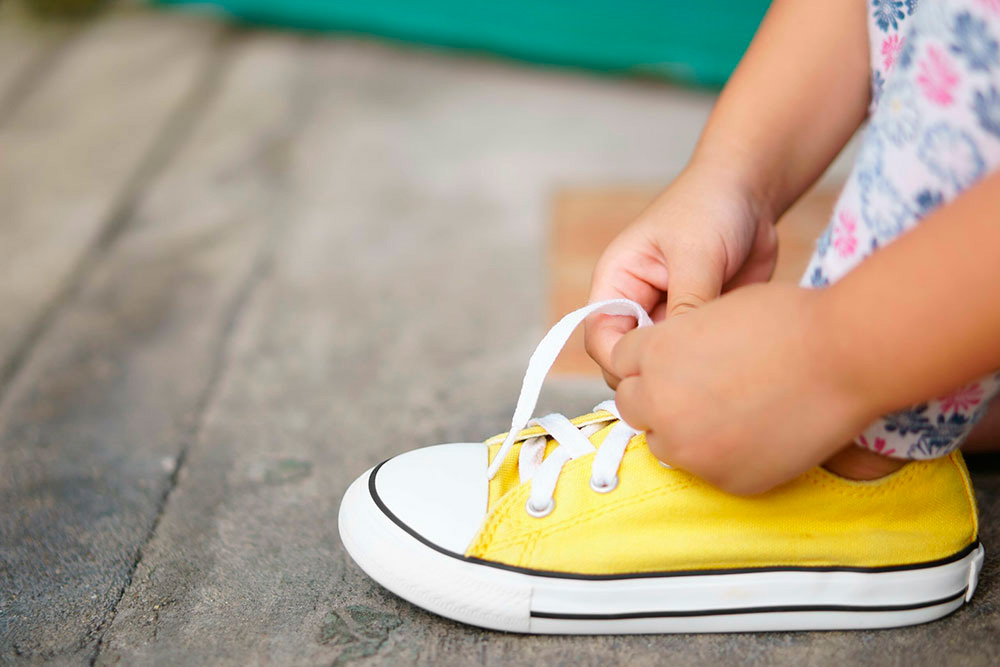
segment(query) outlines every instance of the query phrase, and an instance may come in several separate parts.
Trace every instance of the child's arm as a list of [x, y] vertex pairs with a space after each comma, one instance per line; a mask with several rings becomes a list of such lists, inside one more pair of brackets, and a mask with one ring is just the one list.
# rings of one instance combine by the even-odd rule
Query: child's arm
[[824, 461], [881, 414], [940, 395], [1000, 367], [1000, 173], [995, 173], [928, 217], [916, 228], [880, 250], [831, 288], [815, 290], [772, 284], [737, 290], [686, 316], [626, 334], [614, 351], [614, 372], [622, 378], [615, 398], [625, 420], [647, 431], [651, 451], [661, 458], [735, 493], [754, 493], [773, 487]]
[[[590, 300], [625, 297], [639, 301], [655, 319], [689, 310], [736, 286], [769, 279], [777, 255], [773, 221], [818, 177], [862, 121], [870, 98], [865, 1], [819, 2], [812, 0], [776, 0], [749, 49], [721, 95], [686, 171], [606, 250], [595, 269]], [[611, 350], [623, 334], [636, 324], [629, 318], [603, 316], [587, 321], [587, 349], [604, 370], [613, 387], [617, 380], [610, 372]]]
[[920, 223], [918, 227], [871, 257], [826, 291], [823, 297], [832, 328], [836, 329], [834, 356], [841, 360], [850, 393], [864, 397], [870, 411], [880, 415], [943, 394], [987, 373], [1000, 370], [1000, 173], [993, 174]]
[[773, 2], [752, 43], [722, 93], [701, 136], [693, 161], [708, 161], [738, 175], [738, 180], [779, 217], [823, 172], [865, 118], [870, 100], [869, 52], [865, 0], [818, 2], [811, 0], [782, 0]]

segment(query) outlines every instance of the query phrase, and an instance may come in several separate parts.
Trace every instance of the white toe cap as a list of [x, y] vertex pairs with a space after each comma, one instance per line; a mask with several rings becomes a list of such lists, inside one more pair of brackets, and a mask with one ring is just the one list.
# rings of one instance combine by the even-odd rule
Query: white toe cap
[[413, 450], [390, 459], [372, 471], [373, 480], [369, 484], [375, 502], [405, 529], [427, 542], [454, 553], [463, 554], [478, 531], [487, 510], [489, 485], [486, 474], [488, 463], [488, 448], [482, 443], [452, 443]]

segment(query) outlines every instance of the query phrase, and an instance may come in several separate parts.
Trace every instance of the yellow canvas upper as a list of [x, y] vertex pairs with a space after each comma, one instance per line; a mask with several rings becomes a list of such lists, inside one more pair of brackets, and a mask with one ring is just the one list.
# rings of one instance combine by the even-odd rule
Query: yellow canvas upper
[[[553, 513], [538, 519], [524, 511], [531, 483], [519, 483], [517, 468], [518, 445], [508, 455], [490, 486], [488, 515], [465, 555], [529, 569], [587, 574], [608, 574], [778, 566], [825, 566], [876, 567], [913, 564], [949, 557], [977, 540], [976, 506], [968, 474], [958, 451], [938, 460], [912, 462], [894, 474], [874, 481], [850, 481], [818, 468], [766, 493], [746, 498], [725, 493], [683, 471], [663, 467], [650, 453], [641, 434], [632, 439], [621, 462], [618, 487], [608, 493], [595, 493], [589, 484], [593, 454], [566, 463], [556, 487]], [[491, 458], [496, 455], [502, 435], [488, 441]], [[607, 427], [590, 438], [598, 445], [607, 433]], [[572, 420], [579, 425], [593, 420], [594, 414]]]

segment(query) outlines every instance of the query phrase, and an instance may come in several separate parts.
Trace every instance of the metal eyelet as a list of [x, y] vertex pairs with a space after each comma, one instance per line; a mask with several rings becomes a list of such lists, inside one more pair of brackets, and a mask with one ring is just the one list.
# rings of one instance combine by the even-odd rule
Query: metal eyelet
[[590, 486], [596, 493], [608, 493], [614, 490], [618, 484], [618, 477], [617, 475], [608, 482], [601, 484], [592, 476], [590, 480]]
[[548, 503], [542, 508], [538, 509], [533, 506], [530, 497], [526, 503], [525, 509], [528, 514], [536, 518], [543, 518], [552, 512], [554, 508], [554, 499], [549, 499]]

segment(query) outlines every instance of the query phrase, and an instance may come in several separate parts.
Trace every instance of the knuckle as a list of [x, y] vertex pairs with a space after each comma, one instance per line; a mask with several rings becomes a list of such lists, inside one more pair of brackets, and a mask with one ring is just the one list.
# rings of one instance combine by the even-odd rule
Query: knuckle
[[675, 298], [671, 305], [670, 314], [674, 315], [681, 314], [694, 310], [706, 304], [708, 300], [692, 292], [685, 292], [675, 296]]

